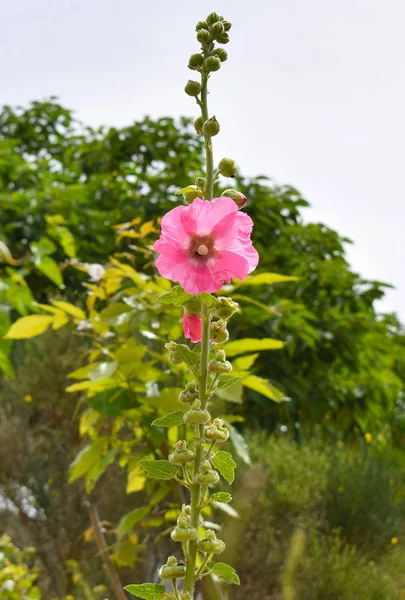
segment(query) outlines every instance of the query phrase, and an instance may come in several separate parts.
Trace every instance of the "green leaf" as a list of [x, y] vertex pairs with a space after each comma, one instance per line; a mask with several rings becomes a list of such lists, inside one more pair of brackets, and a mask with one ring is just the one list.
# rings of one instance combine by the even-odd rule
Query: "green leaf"
[[259, 353], [254, 353], [256, 354], [247, 355], [236, 358], [232, 363], [232, 364], [234, 371], [248, 371], [253, 365], [256, 360], [259, 356]]
[[98, 364], [91, 369], [88, 374], [88, 378], [93, 382], [99, 381], [107, 378], [113, 375], [116, 370], [118, 366], [118, 361], [112, 361], [110, 362], [103, 362]]
[[204, 306], [209, 309], [213, 308], [216, 304], [217, 303], [217, 299], [213, 296], [211, 294], [205, 293], [201, 293], [197, 295], [199, 299]]
[[89, 470], [86, 475], [86, 485], [85, 483], [86, 494], [90, 494], [98, 480], [101, 476], [106, 470], [109, 465], [113, 462], [117, 454], [118, 448], [112, 448], [101, 460], [96, 462]]
[[198, 365], [200, 361], [200, 356], [197, 352], [190, 350], [187, 346], [182, 344], [178, 344], [176, 348], [176, 354], [182, 358], [184, 362], [190, 366]]
[[35, 267], [56, 285], [59, 287], [63, 284], [63, 279], [58, 265], [51, 257], [47, 256], [43, 256], [35, 261]]
[[158, 298], [159, 301], [163, 303], [172, 304], [177, 307], [183, 306], [184, 303], [190, 300], [193, 296], [186, 293], [180, 285], [178, 285], [173, 287], [170, 291], [165, 293]]
[[244, 280], [234, 280], [235, 285], [239, 287], [241, 286], [264, 285], [271, 285], [276, 283], [289, 282], [298, 280], [299, 278], [291, 276], [282, 275], [275, 273], [261, 273], [256, 275], [248, 277]]
[[13, 366], [10, 360], [3, 350], [0, 349], [0, 370], [2, 370], [7, 376], [11, 378], [15, 378], [15, 374]]
[[125, 586], [124, 590], [144, 600], [159, 600], [163, 599], [166, 594], [166, 591], [164, 586], [160, 584], [150, 583], [146, 583], [142, 584], [133, 584]]
[[37, 336], [43, 333], [54, 320], [54, 316], [44, 315], [30, 315], [22, 318], [13, 323], [5, 337], [7, 339], [25, 339]]
[[234, 473], [236, 466], [236, 464], [232, 458], [231, 453], [223, 451], [218, 451], [215, 455], [212, 460], [214, 467], [219, 470], [221, 474], [228, 483], [232, 484], [234, 480]]
[[243, 385], [261, 394], [277, 403], [289, 401], [289, 398], [285, 396], [283, 392], [274, 386], [267, 380], [258, 376], [254, 375], [249, 375], [243, 379]]
[[104, 448], [108, 442], [107, 438], [99, 438], [92, 443], [85, 446], [79, 453], [71, 464], [70, 469], [69, 484], [88, 472], [93, 465], [101, 459]]
[[130, 531], [131, 531], [135, 524], [142, 520], [150, 511], [151, 507], [139, 507], [123, 516], [120, 520], [118, 525], [117, 532], [117, 537], [120, 542], [121, 538]]
[[213, 568], [212, 571], [217, 577], [226, 581], [227, 583], [239, 585], [240, 584], [240, 580], [235, 570], [230, 566], [224, 563], [216, 563]]
[[188, 186], [183, 188], [179, 190], [174, 194], [179, 195], [181, 195], [186, 193], [200, 191], [200, 187], [199, 189], [196, 185], [190, 185]]
[[228, 356], [234, 356], [248, 352], [252, 352], [258, 351], [279, 349], [283, 347], [283, 342], [281, 341], [270, 338], [259, 339], [247, 338], [242, 339], [234, 341], [229, 343], [225, 345], [226, 352]]
[[107, 324], [111, 326], [119, 326], [127, 322], [131, 319], [133, 310], [131, 307], [126, 304], [118, 302], [113, 302], [106, 308], [100, 312], [99, 317], [102, 322]]
[[86, 401], [89, 407], [103, 415], [109, 418], [119, 417], [124, 411], [134, 408], [134, 402], [128, 390], [124, 388], [113, 387], [109, 389], [103, 390], [87, 398]]
[[247, 465], [251, 464], [251, 462], [247, 443], [241, 433], [227, 421], [225, 422], [230, 432], [230, 440], [234, 448], [236, 453], [243, 461]]
[[86, 319], [86, 315], [83, 310], [76, 306], [71, 304], [64, 301], [57, 301], [53, 300], [52, 303], [53, 305], [62, 310], [66, 313], [72, 316], [81, 320], [85, 320]]
[[32, 242], [29, 246], [35, 258], [35, 261], [40, 260], [44, 257], [52, 254], [57, 250], [56, 245], [52, 241], [47, 238], [43, 238], [37, 242]]
[[184, 424], [184, 413], [181, 411], [177, 411], [168, 414], [153, 421], [152, 425], [156, 426], [165, 427], [169, 427], [178, 426]]
[[210, 497], [210, 501], [214, 501], [222, 503], [227, 503], [231, 502], [232, 498], [231, 494], [227, 492], [217, 492]]
[[138, 463], [146, 472], [148, 476], [152, 478], [159, 479], [170, 479], [177, 475], [177, 467], [173, 465], [173, 464], [166, 460], [143, 460]]
[[217, 388], [222, 390], [227, 389], [231, 387], [239, 382], [244, 378], [240, 376], [235, 376], [237, 377], [230, 377], [222, 380], [218, 383]]

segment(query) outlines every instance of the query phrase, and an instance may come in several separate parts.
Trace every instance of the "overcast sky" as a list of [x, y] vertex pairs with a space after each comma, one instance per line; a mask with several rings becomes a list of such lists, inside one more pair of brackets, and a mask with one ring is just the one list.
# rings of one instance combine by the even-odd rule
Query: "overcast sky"
[[83, 121], [92, 125], [125, 125], [146, 115], [195, 115], [195, 104], [182, 90], [191, 73], [187, 68], [189, 55], [198, 50], [194, 29], [195, 23], [214, 9], [232, 23], [229, 59], [211, 81], [210, 105], [221, 124], [221, 134], [215, 140], [216, 157], [232, 156], [247, 175], [265, 174], [299, 189], [313, 206], [305, 212], [307, 220], [324, 222], [355, 242], [348, 250], [351, 264], [364, 277], [391, 282], [397, 289], [390, 291], [380, 309], [397, 311], [405, 321], [405, 245], [403, 232], [405, 219], [404, 170], [405, 152], [405, 0], [221, 0], [198, 2], [189, 0], [1, 0], [0, 5], [1, 38], [0, 103], [21, 104], [55, 95]]

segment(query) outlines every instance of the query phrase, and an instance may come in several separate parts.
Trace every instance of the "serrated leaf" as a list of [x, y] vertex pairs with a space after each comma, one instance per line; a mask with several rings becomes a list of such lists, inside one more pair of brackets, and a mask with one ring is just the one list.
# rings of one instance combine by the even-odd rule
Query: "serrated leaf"
[[150, 583], [146, 583], [142, 584], [133, 584], [125, 586], [124, 590], [144, 600], [159, 600], [163, 599], [166, 594], [166, 591], [164, 586], [160, 584]]
[[250, 352], [254, 352], [268, 350], [280, 349], [284, 345], [282, 341], [269, 338], [259, 339], [247, 338], [242, 339], [231, 342], [226, 345], [226, 350], [227, 356], [234, 356], [245, 353]]
[[248, 446], [244, 438], [240, 432], [228, 422], [226, 420], [225, 422], [230, 432], [230, 440], [234, 448], [237, 455], [242, 459], [245, 464], [251, 464], [249, 453]]
[[123, 516], [120, 520], [117, 530], [117, 537], [120, 542], [123, 536], [131, 530], [134, 526], [134, 525], [140, 521], [150, 512], [151, 508], [149, 507], [139, 507]]
[[193, 366], [199, 364], [200, 360], [200, 356], [197, 352], [190, 350], [187, 346], [182, 344], [178, 344], [175, 351], [177, 355], [181, 357], [185, 363], [189, 365], [189, 366]]
[[234, 480], [234, 473], [236, 466], [236, 464], [232, 458], [231, 453], [223, 451], [219, 451], [213, 456], [212, 463], [216, 469], [218, 469], [221, 474], [228, 483], [232, 484]]
[[163, 303], [172, 304], [177, 307], [184, 306], [182, 305], [193, 297], [191, 295], [186, 293], [183, 288], [179, 285], [173, 287], [170, 291], [163, 294], [157, 299]]
[[243, 385], [261, 394], [277, 403], [278, 403], [290, 400], [283, 392], [274, 386], [267, 380], [258, 376], [254, 375], [250, 375], [243, 379]]
[[239, 382], [244, 378], [240, 376], [235, 376], [237, 377], [230, 377], [222, 380], [218, 383], [217, 388], [222, 390], [227, 389], [231, 387]]
[[172, 427], [182, 425], [184, 422], [184, 413], [181, 411], [177, 411], [168, 414], [153, 421], [152, 425], [156, 426], [165, 427]]
[[224, 563], [216, 563], [213, 568], [212, 571], [217, 577], [224, 580], [229, 583], [233, 584], [238, 585], [240, 584], [240, 580], [235, 570], [231, 566]]
[[244, 280], [234, 280], [234, 284], [239, 287], [241, 286], [264, 285], [262, 284], [271, 285], [277, 283], [296, 281], [300, 278], [292, 276], [281, 275], [276, 273], [261, 273], [259, 274], [248, 277]]
[[177, 467], [173, 465], [173, 464], [166, 460], [143, 460], [138, 463], [146, 472], [148, 476], [152, 478], [159, 479], [170, 479], [177, 475]]
[[231, 494], [227, 492], [217, 492], [210, 497], [210, 501], [214, 501], [222, 503], [227, 503], [231, 502], [232, 498]]
[[54, 316], [42, 315], [32, 315], [23, 317], [13, 323], [6, 335], [4, 337], [7, 339], [25, 339], [37, 336], [43, 333], [54, 320]]
[[201, 293], [197, 295], [200, 301], [205, 307], [209, 309], [213, 308], [216, 304], [217, 303], [217, 299], [213, 296], [211, 294], [205, 293]]

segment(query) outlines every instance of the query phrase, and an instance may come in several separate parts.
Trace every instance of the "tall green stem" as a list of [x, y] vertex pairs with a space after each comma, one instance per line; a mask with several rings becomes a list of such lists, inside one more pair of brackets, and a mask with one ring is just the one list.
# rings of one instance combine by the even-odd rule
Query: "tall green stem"
[[[202, 408], [206, 408], [207, 400], [208, 372], [209, 348], [210, 320], [210, 314], [208, 309], [203, 306], [202, 325], [201, 356], [200, 363], [199, 396]], [[189, 543], [189, 553], [184, 586], [184, 591], [189, 592], [193, 600], [195, 572], [196, 568], [197, 546], [197, 540], [194, 540]], [[191, 488], [191, 525], [197, 529], [200, 515], [200, 501], [201, 485], [193, 484]], [[202, 442], [197, 444], [195, 461], [194, 462], [194, 475], [197, 473], [200, 467], [202, 456], [202, 445], [204, 429], [204, 425], [198, 425], [198, 437]]]
[[[212, 138], [206, 134], [205, 137], [206, 170], [205, 199], [210, 200], [213, 198], [214, 168], [213, 161]], [[208, 91], [208, 74], [203, 71], [201, 83], [201, 107], [202, 117], [205, 122], [209, 118], [207, 97]]]

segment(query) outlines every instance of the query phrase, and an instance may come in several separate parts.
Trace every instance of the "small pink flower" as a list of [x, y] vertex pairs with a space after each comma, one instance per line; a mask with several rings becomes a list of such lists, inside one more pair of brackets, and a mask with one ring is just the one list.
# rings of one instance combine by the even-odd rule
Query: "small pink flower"
[[190, 339], [192, 343], [197, 343], [201, 341], [202, 331], [202, 322], [201, 318], [194, 314], [188, 315], [184, 311], [183, 320], [183, 331], [186, 338]]
[[232, 278], [243, 279], [257, 267], [259, 256], [252, 244], [250, 236], [253, 226], [251, 218], [246, 214], [238, 211], [238, 207], [232, 198], [222, 197], [208, 201], [197, 198], [188, 206], [178, 206], [167, 213], [162, 220], [162, 229], [160, 239], [156, 241], [154, 247], [160, 254], [156, 262], [157, 269], [163, 277], [180, 283], [188, 294], [211, 293], [219, 290], [224, 282], [229, 283]]

